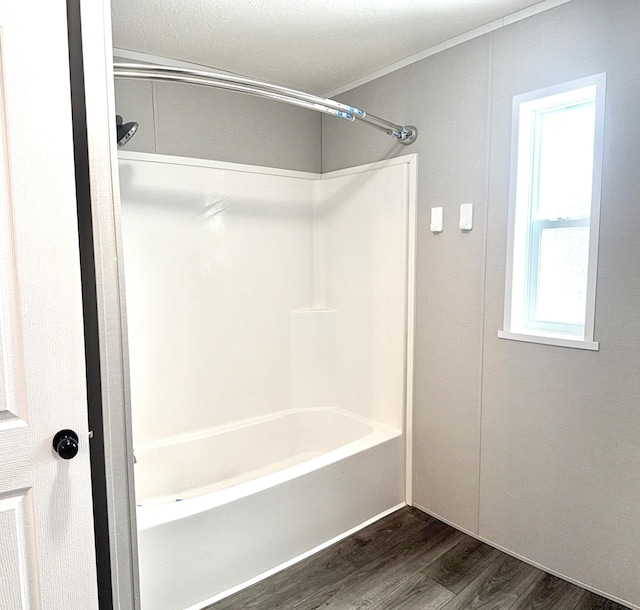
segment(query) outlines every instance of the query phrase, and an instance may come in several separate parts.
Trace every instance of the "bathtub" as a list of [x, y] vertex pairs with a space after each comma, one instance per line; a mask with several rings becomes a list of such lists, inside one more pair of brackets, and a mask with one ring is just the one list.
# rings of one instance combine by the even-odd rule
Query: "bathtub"
[[400, 431], [359, 417], [337, 408], [291, 410], [190, 436], [136, 448], [136, 492], [142, 609], [147, 610], [196, 610], [297, 561], [404, 504], [404, 438]]

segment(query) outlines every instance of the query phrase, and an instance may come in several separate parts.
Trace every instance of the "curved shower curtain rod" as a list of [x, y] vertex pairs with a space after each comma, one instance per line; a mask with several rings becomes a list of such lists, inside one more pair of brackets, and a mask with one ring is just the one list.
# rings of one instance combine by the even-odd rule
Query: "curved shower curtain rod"
[[114, 76], [118, 78], [135, 79], [146, 79], [193, 84], [225, 89], [262, 97], [295, 105], [317, 111], [350, 121], [359, 121], [386, 133], [406, 145], [413, 143], [416, 139], [418, 134], [416, 127], [395, 124], [361, 110], [336, 101], [293, 89], [229, 73], [202, 71], [182, 68], [144, 64], [114, 63]]

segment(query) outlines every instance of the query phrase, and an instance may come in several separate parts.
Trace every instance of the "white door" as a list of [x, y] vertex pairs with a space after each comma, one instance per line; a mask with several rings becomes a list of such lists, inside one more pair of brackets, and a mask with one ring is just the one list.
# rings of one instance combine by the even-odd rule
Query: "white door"
[[[0, 609], [92, 610], [98, 607], [93, 532], [81, 300], [66, 30], [66, 6], [64, 0], [0, 0], [0, 295]], [[52, 441], [57, 430], [73, 429], [80, 439], [77, 457], [64, 461], [53, 450]]]

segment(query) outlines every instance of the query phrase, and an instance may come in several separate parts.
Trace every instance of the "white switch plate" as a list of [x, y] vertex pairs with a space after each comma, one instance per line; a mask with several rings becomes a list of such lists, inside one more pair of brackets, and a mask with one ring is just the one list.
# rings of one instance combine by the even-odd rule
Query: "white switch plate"
[[459, 224], [460, 230], [465, 231], [470, 231], [473, 227], [473, 204], [462, 204], [460, 207], [460, 219]]
[[434, 233], [439, 233], [443, 231], [443, 207], [432, 207], [431, 211], [430, 230]]

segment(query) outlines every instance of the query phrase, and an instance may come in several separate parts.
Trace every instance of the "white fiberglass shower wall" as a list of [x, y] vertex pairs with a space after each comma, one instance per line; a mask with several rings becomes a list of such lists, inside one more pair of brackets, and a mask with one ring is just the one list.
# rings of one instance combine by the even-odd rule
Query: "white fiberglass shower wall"
[[186, 162], [165, 163], [158, 156], [121, 155], [122, 207], [135, 448], [183, 434], [191, 434], [236, 421], [266, 415], [290, 407], [290, 311], [307, 306], [311, 289], [311, 243], [310, 239], [312, 180], [266, 173], [238, 171], [217, 163], [213, 168]]
[[[120, 171], [131, 376], [143, 608], [198, 607], [405, 502], [406, 407], [410, 392], [412, 318], [415, 155], [324, 175], [139, 153], [121, 153]], [[232, 554], [250, 538], [252, 547], [234, 561]], [[276, 501], [272, 487], [293, 480]], [[268, 499], [261, 505], [254, 492], [267, 489]], [[265, 539], [262, 553], [258, 537], [273, 535], [284, 544]], [[233, 521], [243, 514], [255, 515], [241, 524]], [[233, 507], [227, 514], [219, 512], [226, 503]], [[185, 565], [194, 556], [199, 567]], [[206, 540], [201, 551], [192, 547]]]

